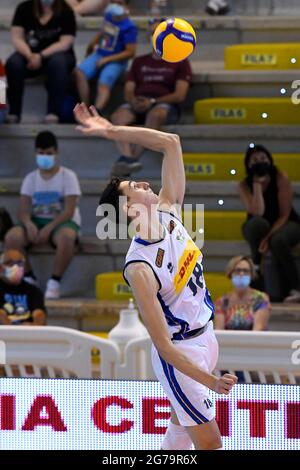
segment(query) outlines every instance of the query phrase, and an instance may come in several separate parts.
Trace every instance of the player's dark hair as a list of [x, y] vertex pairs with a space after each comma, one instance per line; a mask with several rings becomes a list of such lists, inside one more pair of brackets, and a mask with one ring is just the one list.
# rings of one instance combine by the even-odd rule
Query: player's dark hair
[[48, 131], [42, 131], [36, 136], [35, 143], [35, 148], [46, 149], [52, 147], [56, 150], [58, 149], [58, 145], [56, 137], [52, 132]]
[[117, 177], [113, 177], [108, 184], [104, 190], [100, 198], [99, 205], [105, 204], [109, 204], [114, 207], [114, 208], [116, 212], [116, 221], [118, 225], [120, 213], [119, 212], [119, 197], [123, 195], [123, 193], [120, 187], [121, 180]]

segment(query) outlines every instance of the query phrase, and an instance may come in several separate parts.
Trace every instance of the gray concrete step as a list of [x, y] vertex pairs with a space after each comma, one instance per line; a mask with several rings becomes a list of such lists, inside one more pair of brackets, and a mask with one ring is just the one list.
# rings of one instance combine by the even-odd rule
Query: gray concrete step
[[[83, 237], [79, 248], [70, 266], [65, 274], [62, 285], [62, 297], [95, 297], [95, 277], [98, 273], [117, 271], [123, 271], [125, 255], [130, 242], [125, 240], [119, 241], [120, 240], [99, 241], [96, 237]], [[223, 272], [227, 263], [232, 256], [240, 254], [249, 254], [249, 250], [245, 242], [229, 242], [207, 241], [203, 249], [204, 257], [204, 268], [206, 272]], [[32, 249], [29, 254], [34, 271], [36, 274], [41, 288], [45, 289], [46, 283], [52, 272], [54, 250], [47, 246]]]
[[[243, 43], [278, 42], [298, 42], [299, 38], [300, 16], [278, 17], [244, 17], [240, 16], [226, 17], [204, 17], [186, 16], [186, 18], [192, 22], [197, 32], [198, 40], [198, 44], [192, 57], [193, 60], [223, 60], [224, 52], [224, 48], [228, 45]], [[96, 17], [91, 18], [87, 17], [78, 19], [78, 32], [75, 45], [78, 60], [82, 60], [84, 56], [85, 48], [99, 28], [100, 19]], [[9, 32], [12, 15], [4, 10], [0, 10], [0, 57], [6, 58], [13, 50], [11, 44]], [[134, 20], [137, 24], [139, 28], [138, 49], [139, 54], [144, 53], [149, 50], [150, 44], [148, 33], [146, 31], [147, 21], [148, 17], [134, 17]]]
[[[250, 142], [260, 143], [267, 146], [274, 153], [293, 153], [299, 146], [300, 126], [246, 126], [188, 125], [184, 126], [169, 126], [164, 129], [181, 135], [183, 152], [201, 152], [205, 153], [222, 152], [244, 152]], [[88, 138], [80, 134], [73, 125], [56, 125], [48, 127], [58, 136], [59, 146], [59, 152], [62, 164], [73, 169], [81, 179], [97, 178], [105, 180], [109, 177], [111, 167], [118, 154], [116, 147], [112, 142], [96, 138]], [[47, 128], [46, 126], [36, 124], [32, 125], [0, 125], [0, 177], [23, 178], [34, 166], [34, 138], [38, 132]], [[160, 177], [161, 154], [153, 153], [151, 155], [145, 154], [142, 158], [143, 170], [136, 176], [140, 179], [145, 178], [155, 179]]]
[[[298, 79], [299, 75], [297, 71], [241, 71], [237, 72], [222, 70], [223, 62], [205, 62], [197, 61], [193, 63], [193, 78], [192, 85], [184, 104], [181, 122], [186, 124], [194, 122], [193, 109], [194, 102], [199, 99], [218, 97], [278, 97], [282, 96], [286, 97], [291, 96], [294, 91], [291, 86], [293, 82]], [[41, 78], [34, 80], [28, 80], [25, 89], [22, 122], [27, 123], [41, 122], [46, 111], [46, 105], [47, 95], [42, 76]], [[124, 78], [117, 83], [114, 89], [111, 100], [105, 112], [109, 115], [124, 101]]]
[[[185, 204], [192, 204], [194, 208], [198, 204], [204, 204], [206, 211], [243, 211], [244, 209], [239, 197], [237, 187], [237, 182], [207, 182], [203, 181], [195, 182], [188, 181], [186, 191]], [[80, 200], [80, 207], [82, 218], [82, 231], [83, 235], [95, 236], [96, 226], [100, 219], [96, 215], [96, 211], [99, 201], [99, 197], [107, 183], [102, 180], [80, 180], [83, 195]], [[8, 210], [12, 216], [14, 221], [17, 222], [17, 212], [19, 201], [19, 191], [21, 179], [0, 179], [0, 205]], [[293, 183], [294, 195], [294, 206], [300, 214], [300, 183]], [[160, 188], [160, 181], [148, 179], [154, 192], [158, 192]], [[218, 204], [221, 199], [223, 201], [223, 205]]]
[[[285, 0], [283, 3], [282, 0], [252, 0], [251, 2], [248, 0], [242, 0], [236, 1], [232, 0], [228, 0], [231, 6], [231, 14], [248, 15], [281, 15], [300, 14], [300, 8], [298, 0]], [[167, 9], [162, 12], [179, 15], [185, 14], [184, 15], [188, 14], [192, 11], [196, 14], [202, 14], [204, 13], [207, 0], [185, 0], [184, 2], [181, 0], [167, 0]], [[149, 0], [131, 0], [130, 6], [132, 13], [145, 14], [149, 6]], [[1, 8], [13, 12], [15, 8], [20, 2], [20, 0], [1, 0]]]

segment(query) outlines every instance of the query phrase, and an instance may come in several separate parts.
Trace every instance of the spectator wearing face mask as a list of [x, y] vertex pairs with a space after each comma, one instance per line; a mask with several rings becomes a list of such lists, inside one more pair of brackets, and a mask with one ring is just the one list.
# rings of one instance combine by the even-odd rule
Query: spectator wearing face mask
[[19, 250], [5, 250], [0, 259], [0, 325], [44, 325], [46, 322], [46, 310], [45, 308], [43, 294], [39, 288], [24, 281], [24, 277], [25, 257]]
[[271, 306], [267, 294], [254, 289], [250, 287], [251, 280], [255, 279], [255, 271], [253, 263], [250, 258], [241, 256], [236, 256], [229, 261], [226, 271], [227, 276], [231, 279], [234, 289], [215, 301], [215, 329], [240, 330], [254, 330], [261, 331], [267, 329]]
[[76, 25], [74, 13], [64, 0], [26, 0], [18, 5], [12, 21], [11, 36], [15, 51], [7, 60], [6, 67], [8, 86], [8, 93], [9, 113], [6, 121], [11, 124], [19, 122], [21, 118], [24, 87], [25, 79], [42, 75], [46, 76], [48, 96], [47, 111], [45, 122], [49, 124], [57, 123], [61, 117], [62, 106], [72, 70], [76, 64], [73, 48], [76, 32]]
[[239, 185], [240, 196], [249, 216], [243, 227], [243, 233], [250, 246], [253, 261], [258, 270], [263, 256], [270, 250], [275, 258], [278, 268], [278, 273], [281, 283], [282, 289], [285, 294], [285, 302], [300, 302], [300, 282], [295, 261], [291, 251], [292, 247], [300, 242], [300, 219], [292, 205], [293, 197], [291, 184], [286, 174], [278, 170], [273, 161], [271, 153], [264, 147], [259, 144], [248, 148], [245, 157], [246, 178]]
[[84, 61], [76, 68], [74, 72], [78, 93], [81, 101], [89, 105], [90, 103], [90, 89], [89, 80], [97, 78], [97, 93], [95, 102], [95, 106], [100, 112], [105, 107], [109, 100], [111, 95], [111, 91], [119, 77], [126, 71], [128, 62], [135, 54], [137, 37], [137, 29], [129, 16], [129, 11], [127, 7], [129, 0], [113, 0], [105, 10], [104, 21], [100, 31], [88, 47], [88, 55]]
[[[23, 250], [33, 245], [39, 245], [48, 243], [56, 250], [52, 277], [48, 280], [45, 298], [50, 299], [60, 298], [60, 282], [73, 257], [75, 246], [78, 240], [80, 230], [81, 220], [78, 204], [78, 200], [81, 193], [80, 186], [76, 174], [71, 170], [59, 165], [58, 158], [58, 149], [56, 137], [51, 132], [45, 131], [37, 135], [35, 144], [36, 152], [36, 162], [38, 169], [27, 175], [23, 181], [21, 189], [21, 196], [19, 208], [19, 217], [20, 225], [13, 228], [6, 234], [5, 241], [6, 248], [13, 248]], [[26, 280], [33, 283], [36, 279], [28, 263], [27, 265], [26, 274]]]

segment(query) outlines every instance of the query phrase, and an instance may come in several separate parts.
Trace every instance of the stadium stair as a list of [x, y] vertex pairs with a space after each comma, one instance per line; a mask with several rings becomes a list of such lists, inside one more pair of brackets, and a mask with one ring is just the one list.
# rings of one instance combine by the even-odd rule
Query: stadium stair
[[195, 122], [203, 125], [213, 124], [224, 125], [222, 124], [253, 125], [300, 125], [300, 117], [299, 108], [292, 102], [290, 98], [213, 98], [211, 99], [205, 99], [196, 101], [194, 106]]
[[300, 59], [300, 43], [283, 43], [275, 44], [270, 43], [268, 44], [243, 44], [225, 47], [224, 65], [226, 70], [272, 70], [299, 69]]
[[[250, 142], [262, 143], [275, 153], [282, 152], [275, 160], [283, 163], [294, 181], [298, 181], [297, 155], [292, 154], [299, 145], [299, 125], [293, 125], [224, 125], [186, 125], [193, 122], [192, 106], [195, 100], [220, 97], [269, 98], [280, 98], [283, 87], [286, 99], [292, 92], [290, 85], [292, 81], [298, 79], [298, 70], [242, 70], [236, 71], [224, 70], [224, 49], [231, 45], [265, 42], [294, 42], [299, 40], [300, 17], [239, 17], [213, 18], [194, 15], [192, 20], [199, 34], [199, 44], [192, 58], [194, 73], [193, 83], [185, 107], [181, 125], [166, 127], [168, 131], [178, 133], [182, 139], [188, 178], [186, 203], [203, 203], [209, 212], [219, 213], [213, 225], [207, 224], [206, 242], [204, 248], [204, 265], [210, 290], [217, 287], [216, 278], [208, 278], [217, 275], [224, 279], [222, 272], [230, 257], [242, 253], [249, 254], [248, 246], [238, 235], [243, 218], [241, 204], [237, 195], [237, 183], [243, 174], [242, 155]], [[99, 197], [117, 153], [112, 143], [94, 138], [88, 140], [77, 133], [72, 125], [51, 126], [59, 139], [59, 150], [62, 164], [74, 169], [80, 178], [83, 191], [81, 206], [83, 218], [83, 238], [77, 254], [66, 274], [63, 285], [63, 295], [70, 297], [56, 301], [48, 301], [49, 323], [93, 331], [108, 331], [117, 321], [119, 309], [128, 302], [111, 300], [91, 300], [95, 295], [94, 281], [96, 276], [106, 271], [119, 272], [122, 268], [128, 242], [116, 241], [109, 242], [98, 241], [95, 236], [96, 217], [95, 213]], [[0, 200], [15, 217], [20, 179], [34, 167], [33, 137], [47, 127], [38, 123], [44, 114], [46, 95], [40, 80], [28, 82], [25, 93], [24, 121], [30, 124], [15, 126], [0, 126]], [[0, 57], [6, 57], [12, 50], [9, 35], [9, 26], [14, 6], [19, 1], [11, 0], [2, 0], [0, 7]], [[51, 248], [41, 247], [32, 251], [33, 265], [43, 288], [51, 270], [53, 252]], [[98, 28], [100, 18], [80, 18], [75, 50], [79, 60], [83, 57], [86, 44]], [[299, 316], [297, 308], [279, 306], [275, 308], [271, 323], [271, 329], [294, 329]], [[148, 155], [142, 158], [144, 169], [137, 175], [136, 179], [149, 179], [154, 189], [158, 190], [160, 173], [161, 155]], [[139, 54], [149, 50], [149, 42], [146, 30], [148, 16], [136, 18], [139, 28]], [[231, 212], [234, 223], [227, 229], [234, 230], [228, 240], [214, 239], [219, 233], [224, 233], [224, 212]], [[247, 12], [269, 14], [263, 1], [255, 1], [257, 11], [250, 8], [244, 0], [236, 3], [247, 7]], [[113, 109], [121, 100], [122, 82], [114, 94]], [[274, 14], [294, 3], [288, 0], [284, 6], [276, 0]], [[191, 0], [189, 4], [195, 6], [190, 11], [203, 8], [204, 0], [195, 2]], [[296, 182], [295, 186], [296, 206], [300, 207], [300, 188]], [[132, 7], [137, 12], [142, 4], [141, 0], [133, 0]], [[234, 162], [236, 166], [236, 174], [229, 177], [228, 170]], [[215, 171], [213, 177], [209, 175], [209, 168]], [[216, 154], [227, 154], [224, 160]], [[290, 9], [290, 16], [298, 8]], [[225, 204], [219, 205], [221, 198]]]

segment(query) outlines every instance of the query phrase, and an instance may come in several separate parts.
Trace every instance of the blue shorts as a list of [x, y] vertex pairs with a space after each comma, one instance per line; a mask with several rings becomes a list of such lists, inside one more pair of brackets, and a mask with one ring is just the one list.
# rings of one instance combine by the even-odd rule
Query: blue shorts
[[105, 65], [99, 70], [97, 67], [97, 61], [103, 57], [102, 54], [97, 51], [87, 57], [78, 67], [86, 77], [89, 80], [97, 76], [98, 74], [98, 84], [103, 84], [107, 86], [111, 89], [115, 84], [119, 77], [126, 71], [127, 67], [127, 61], [123, 62], [111, 62]]

